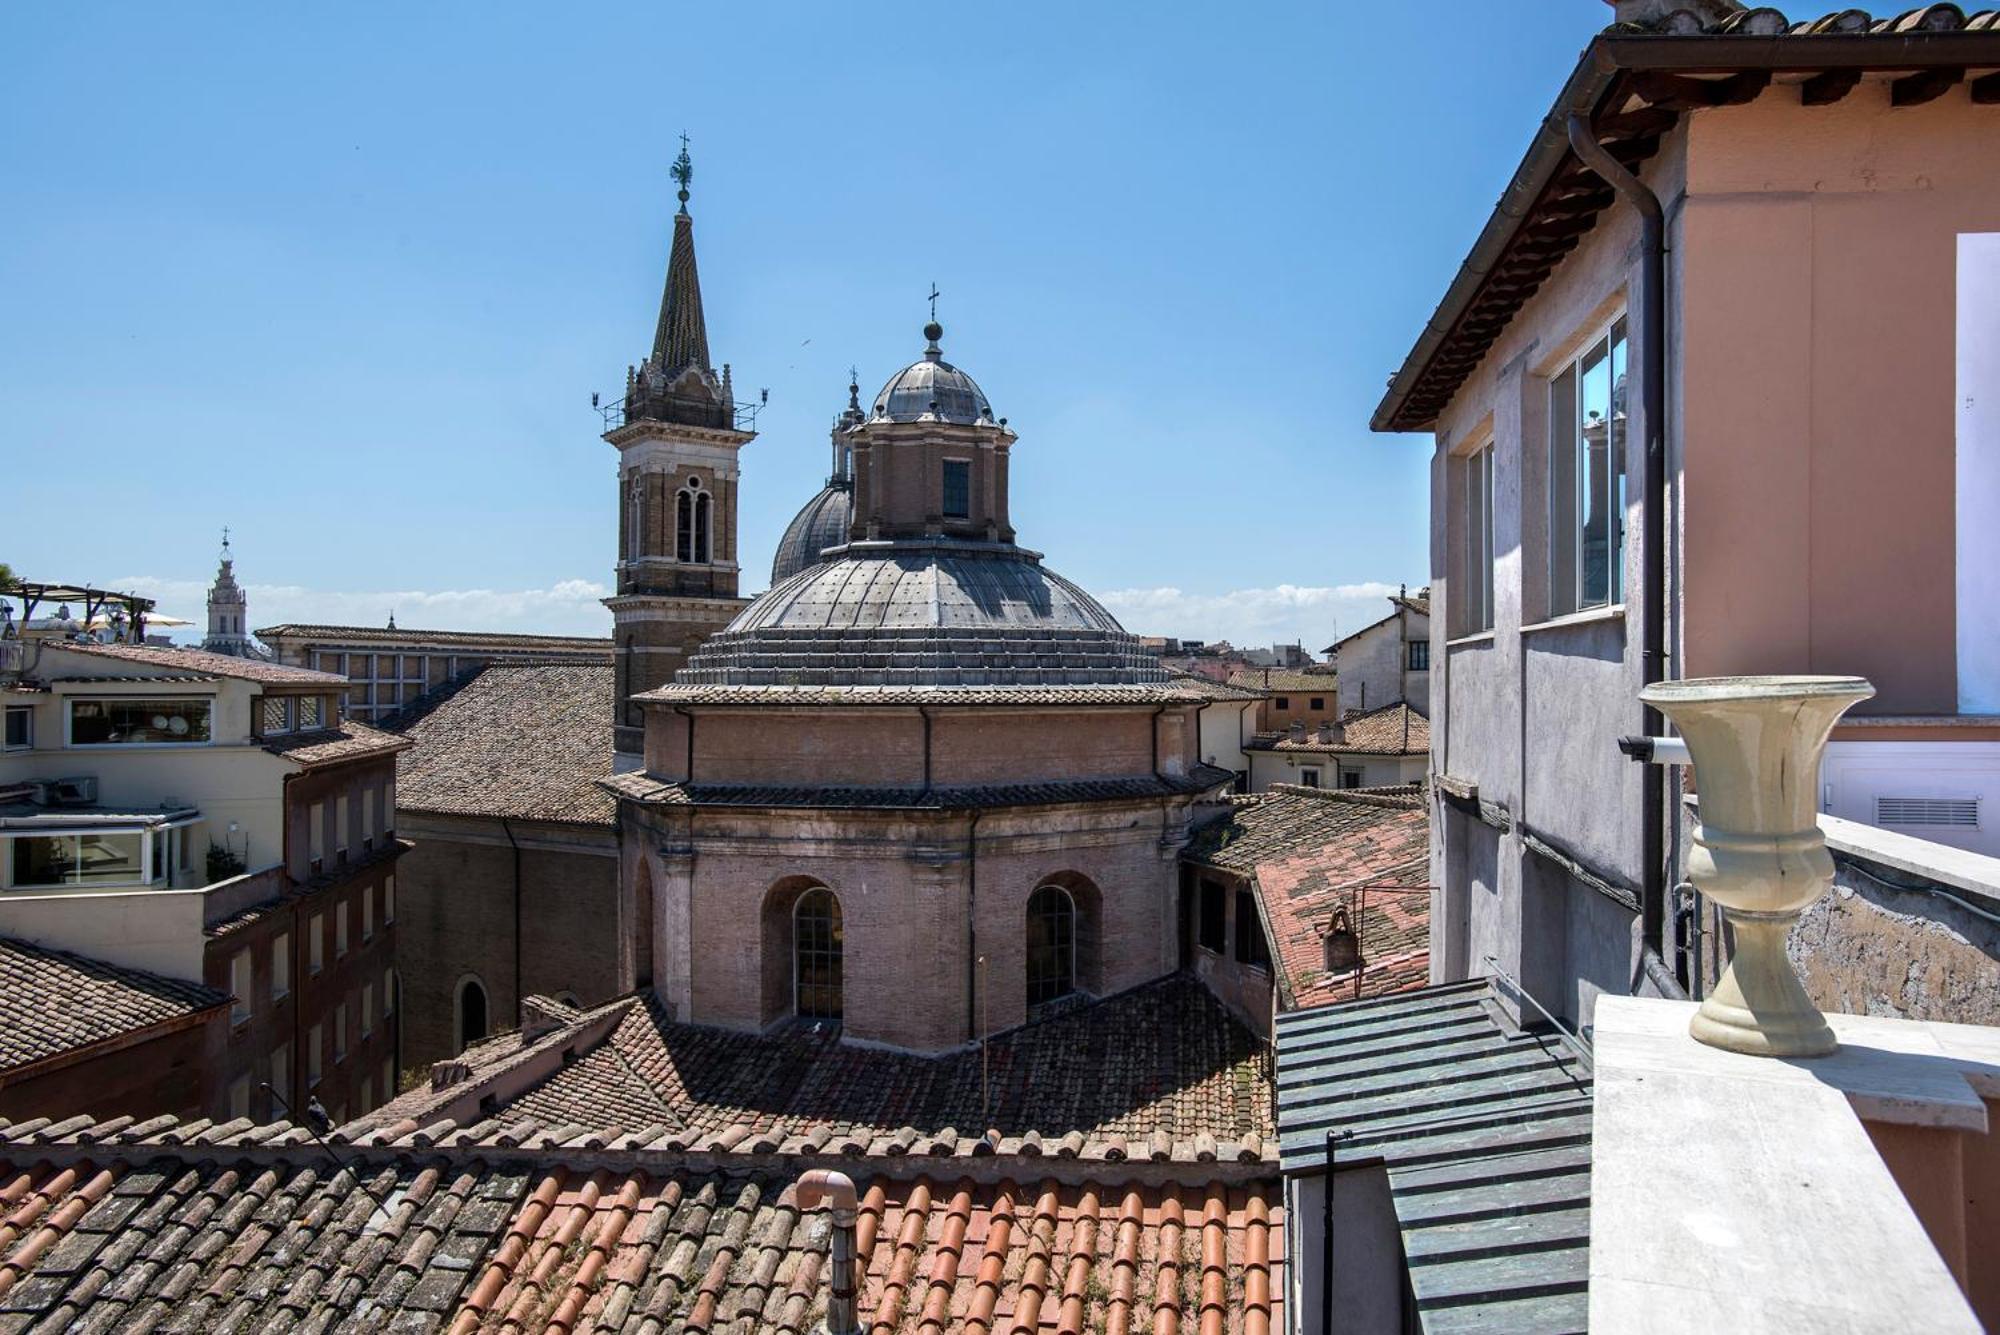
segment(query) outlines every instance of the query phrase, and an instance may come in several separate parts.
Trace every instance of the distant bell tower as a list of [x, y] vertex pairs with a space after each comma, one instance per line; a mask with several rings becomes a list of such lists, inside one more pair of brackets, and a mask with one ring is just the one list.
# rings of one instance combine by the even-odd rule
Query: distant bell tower
[[756, 435], [748, 427], [755, 411], [738, 412], [726, 363], [718, 376], [710, 360], [688, 203], [692, 168], [685, 137], [671, 172], [679, 188], [665, 288], [651, 354], [640, 366], [628, 368], [624, 397], [611, 409], [611, 426], [603, 437], [619, 450], [619, 526], [616, 594], [604, 601], [614, 614], [616, 655], [616, 750], [636, 756], [643, 746], [643, 713], [630, 697], [668, 682], [694, 649], [733, 619], [747, 601], [738, 597], [737, 509], [738, 451]]
[[247, 598], [233, 575], [233, 560], [227, 531], [225, 527], [217, 576], [208, 594], [207, 609], [207, 631], [201, 646], [206, 651], [240, 657], [260, 657], [247, 629]]

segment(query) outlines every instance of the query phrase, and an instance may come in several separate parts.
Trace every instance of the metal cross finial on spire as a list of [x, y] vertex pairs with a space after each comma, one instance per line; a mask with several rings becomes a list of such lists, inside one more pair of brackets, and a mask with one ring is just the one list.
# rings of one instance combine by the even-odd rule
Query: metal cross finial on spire
[[679, 136], [682, 150], [670, 169], [671, 176], [679, 184], [678, 197], [681, 206], [679, 211], [684, 214], [687, 212], [686, 205], [689, 198], [689, 187], [692, 177], [692, 169], [691, 158], [688, 150], [689, 136], [683, 131]]
[[936, 323], [936, 307], [937, 299], [941, 294], [934, 281], [929, 294], [930, 310], [930, 318], [932, 323]]
[[226, 554], [230, 546], [229, 528], [226, 524], [222, 530], [222, 546]]

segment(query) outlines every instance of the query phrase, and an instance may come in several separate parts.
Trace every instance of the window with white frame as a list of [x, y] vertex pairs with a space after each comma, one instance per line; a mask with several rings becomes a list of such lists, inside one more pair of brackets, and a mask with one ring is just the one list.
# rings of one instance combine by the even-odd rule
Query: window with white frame
[[0, 749], [9, 750], [29, 749], [33, 746], [32, 708], [11, 705], [5, 709], [5, 719], [4, 744], [0, 744]]
[[1550, 380], [1549, 527], [1550, 614], [1555, 616], [1622, 603], [1625, 499], [1624, 465], [1627, 412], [1626, 322], [1621, 315]]
[[174, 699], [134, 698], [74, 699], [69, 702], [69, 745], [78, 747], [93, 746], [207, 744], [212, 741], [211, 724], [214, 701], [208, 698]]
[[1465, 525], [1463, 542], [1465, 591], [1460, 603], [1460, 634], [1474, 634], [1494, 627], [1494, 447], [1490, 443], [1464, 458]]

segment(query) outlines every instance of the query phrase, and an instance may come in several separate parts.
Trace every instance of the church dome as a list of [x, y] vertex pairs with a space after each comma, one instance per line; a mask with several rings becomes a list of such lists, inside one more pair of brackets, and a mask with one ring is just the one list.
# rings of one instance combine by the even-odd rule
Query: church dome
[[820, 563], [824, 549], [846, 545], [852, 510], [852, 481], [843, 477], [835, 477], [801, 509], [788, 526], [778, 544], [771, 571], [771, 584], [774, 588], [799, 572]]
[[932, 539], [849, 544], [833, 559], [808, 567], [761, 595], [724, 630], [706, 641], [674, 679], [678, 685], [813, 686], [979, 686], [1149, 684], [1168, 680], [1164, 668], [1105, 608], [1078, 586], [1042, 566], [1038, 554], [1007, 544]]
[[922, 358], [892, 376], [875, 398], [871, 418], [900, 422], [935, 420], [968, 425], [992, 420], [992, 409], [983, 391], [968, 374], [943, 360], [939, 343], [942, 327], [933, 322], [923, 330], [929, 343]]

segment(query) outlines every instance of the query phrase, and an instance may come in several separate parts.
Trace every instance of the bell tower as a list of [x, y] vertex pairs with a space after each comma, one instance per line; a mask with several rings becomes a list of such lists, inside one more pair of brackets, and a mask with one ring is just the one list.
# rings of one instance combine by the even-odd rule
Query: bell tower
[[737, 409], [727, 363], [718, 375], [711, 364], [688, 204], [692, 167], [685, 136], [671, 172], [679, 188], [666, 280], [651, 355], [627, 372], [625, 394], [608, 412], [612, 424], [603, 437], [618, 450], [618, 548], [615, 595], [603, 601], [615, 616], [616, 751], [636, 757], [643, 747], [643, 717], [630, 697], [668, 682], [698, 645], [730, 622], [747, 602], [738, 597], [737, 504], [739, 450], [754, 438], [754, 409]]
[[227, 531], [225, 528], [217, 576], [209, 592], [207, 603], [208, 618], [207, 631], [201, 646], [204, 650], [239, 657], [255, 657], [257, 653], [247, 629], [247, 597], [233, 574], [233, 559]]

